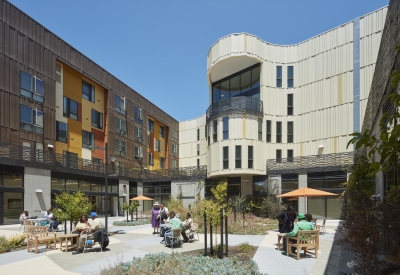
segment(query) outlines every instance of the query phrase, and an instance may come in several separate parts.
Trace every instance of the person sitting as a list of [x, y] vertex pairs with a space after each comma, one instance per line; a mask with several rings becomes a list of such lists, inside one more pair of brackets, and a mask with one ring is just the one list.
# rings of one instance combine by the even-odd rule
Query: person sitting
[[40, 212], [46, 220], [46, 223], [49, 224], [49, 227], [52, 227], [53, 221], [53, 212], [52, 214], [51, 209], [49, 209], [45, 211], [37, 210], [34, 211], [36, 212]]
[[[288, 233], [286, 233], [286, 235], [283, 239], [283, 250], [282, 255], [287, 255], [286, 250], [286, 238], [289, 237], [296, 237], [298, 233], [299, 230], [314, 230], [314, 226], [310, 224], [311, 223], [306, 220], [305, 219], [305, 215], [303, 214], [298, 214], [297, 219], [300, 221], [296, 223], [292, 231]], [[289, 238], [289, 242], [291, 242], [290, 240]]]
[[81, 234], [90, 230], [90, 225], [88, 219], [86, 215], [82, 215], [80, 218], [80, 219], [74, 228], [71, 232], [71, 233], [76, 234]]
[[77, 250], [72, 253], [74, 255], [78, 254], [83, 253], [83, 248], [88, 238], [87, 234], [91, 234], [103, 228], [103, 226], [100, 220], [98, 219], [97, 218], [97, 214], [96, 212], [92, 212], [91, 214], [92, 222], [88, 223], [90, 224], [90, 229], [84, 232], [81, 232], [78, 242], [77, 246]]
[[176, 216], [174, 211], [171, 211], [170, 214], [170, 218], [167, 222], [167, 220], [164, 220], [164, 222], [171, 224], [171, 229], [165, 233], [165, 235], [166, 245], [169, 246], [171, 245], [171, 238], [173, 234], [173, 229], [181, 229], [182, 227], [182, 221], [178, 218]]
[[25, 227], [25, 222], [26, 220], [31, 218], [31, 216], [28, 211], [29, 210], [23, 210], [25, 211], [21, 214], [19, 219], [21, 226], [24, 225]]
[[307, 213], [307, 214], [304, 215], [307, 222], [308, 222], [313, 226], [315, 226], [315, 224], [316, 223], [312, 222], [312, 214]]
[[186, 218], [186, 219], [182, 224], [183, 229], [182, 230], [181, 234], [183, 238], [185, 243], [189, 242], [189, 239], [187, 235], [191, 232], [193, 223], [193, 221], [190, 213], [187, 213]]

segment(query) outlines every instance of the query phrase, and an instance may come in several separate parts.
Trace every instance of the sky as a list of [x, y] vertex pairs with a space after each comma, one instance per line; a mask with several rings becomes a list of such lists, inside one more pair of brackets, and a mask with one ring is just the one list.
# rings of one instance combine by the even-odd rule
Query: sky
[[195, 118], [204, 114], [209, 104], [206, 68], [208, 49], [220, 38], [232, 33], [246, 32], [255, 35], [268, 42], [276, 44], [295, 44], [389, 4], [389, 0], [334, 0], [329, 1], [305, 0], [168, 0], [70, 0], [66, 1], [44, 0], [8, 0], [13, 4], [48, 29], [177, 120], [181, 121]]

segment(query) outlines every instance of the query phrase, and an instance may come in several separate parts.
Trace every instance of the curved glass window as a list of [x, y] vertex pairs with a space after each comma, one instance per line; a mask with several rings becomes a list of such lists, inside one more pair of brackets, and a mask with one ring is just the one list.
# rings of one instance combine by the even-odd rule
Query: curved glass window
[[225, 78], [212, 84], [212, 97], [213, 103], [226, 99], [230, 97], [241, 96], [251, 97], [255, 98], [260, 99], [260, 64], [256, 64], [239, 72]]

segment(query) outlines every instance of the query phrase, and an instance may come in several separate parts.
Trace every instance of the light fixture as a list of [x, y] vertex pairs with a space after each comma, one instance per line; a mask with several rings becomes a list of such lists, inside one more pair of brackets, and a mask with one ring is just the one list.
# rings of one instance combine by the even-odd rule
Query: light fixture
[[320, 149], [324, 148], [324, 145], [319, 145], [318, 149], [319, 148]]
[[127, 195], [128, 194], [123, 194], [121, 195], [126, 197]]
[[36, 188], [35, 193], [42, 193], [43, 192], [42, 189], [37, 189]]
[[112, 157], [109, 159], [110, 162], [115, 163], [117, 159]]
[[53, 149], [55, 147], [51, 144], [49, 144], [47, 145], [48, 149]]

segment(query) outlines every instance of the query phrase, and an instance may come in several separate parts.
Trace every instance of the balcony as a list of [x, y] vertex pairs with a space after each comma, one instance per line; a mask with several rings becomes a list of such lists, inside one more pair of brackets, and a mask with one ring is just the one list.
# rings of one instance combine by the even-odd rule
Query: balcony
[[263, 103], [261, 100], [254, 98], [237, 96], [239, 97], [231, 97], [227, 99], [221, 100], [213, 104], [207, 109], [206, 114], [206, 122], [207, 124], [211, 121], [218, 117], [223, 116], [237, 114], [247, 114], [256, 116], [261, 117], [263, 116]]

